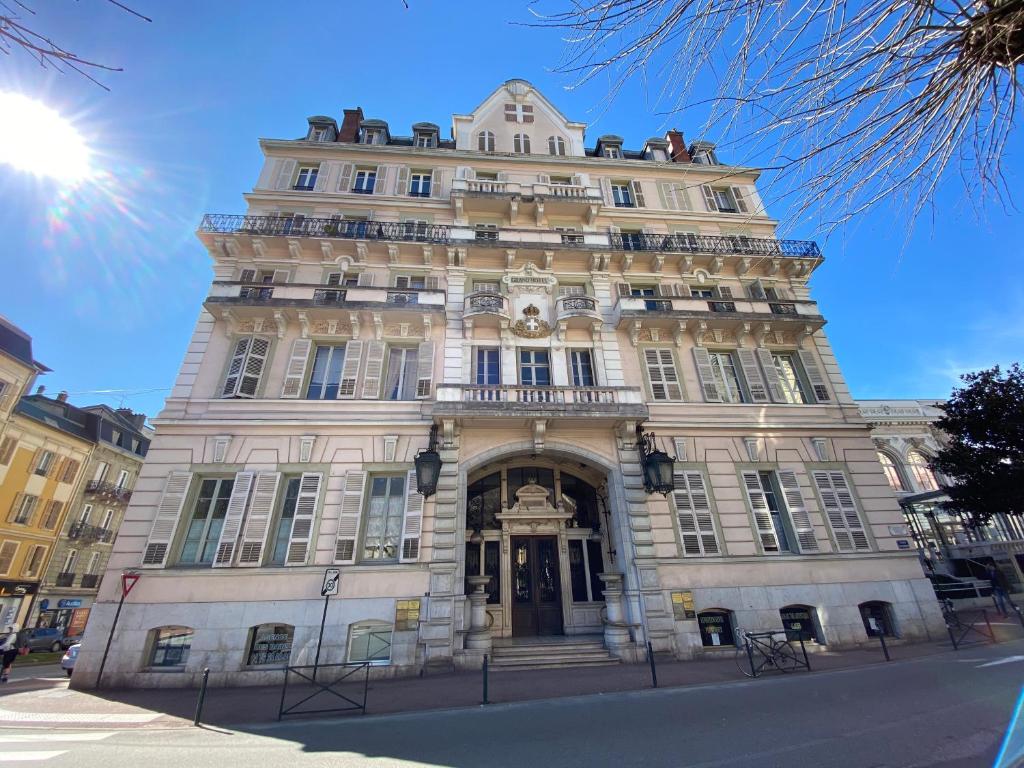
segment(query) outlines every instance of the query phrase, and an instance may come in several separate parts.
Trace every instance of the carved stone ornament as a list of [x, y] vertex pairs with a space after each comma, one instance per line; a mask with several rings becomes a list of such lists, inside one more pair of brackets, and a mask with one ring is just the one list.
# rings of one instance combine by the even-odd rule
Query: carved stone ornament
[[534, 339], [545, 338], [550, 336], [552, 331], [550, 324], [544, 320], [539, 318], [540, 311], [535, 305], [530, 304], [523, 311], [525, 318], [519, 320], [513, 325], [511, 330], [515, 335], [523, 338]]
[[511, 270], [504, 275], [501, 280], [508, 288], [509, 293], [514, 296], [524, 290], [529, 293], [535, 292], [537, 288], [543, 289], [546, 293], [551, 294], [558, 281], [551, 272], [537, 268], [532, 262], [526, 262], [522, 268], [517, 270]]

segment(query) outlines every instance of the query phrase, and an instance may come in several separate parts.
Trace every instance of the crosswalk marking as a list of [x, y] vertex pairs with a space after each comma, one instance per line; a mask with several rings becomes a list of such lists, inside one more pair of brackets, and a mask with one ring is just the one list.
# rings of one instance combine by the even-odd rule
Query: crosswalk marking
[[65, 749], [64, 751], [34, 751], [12, 752], [0, 752], [0, 763], [10, 762], [39, 761], [47, 760], [67, 753]]
[[106, 723], [137, 724], [148, 723], [160, 717], [160, 713], [138, 714], [73, 713], [58, 713], [18, 712], [0, 709], [0, 722], [43, 723], [62, 723], [67, 724], [76, 723], [80, 724], [89, 723]]
[[60, 733], [29, 733], [5, 735], [0, 735], [0, 743], [74, 742], [79, 741], [98, 741], [114, 736], [114, 731], [104, 732]]
[[75, 743], [94, 742], [106, 739], [114, 735], [113, 731], [99, 732], [57, 733], [52, 732], [0, 734], [0, 745], [26, 745], [34, 748], [19, 750], [0, 750], [0, 765], [17, 762], [42, 762], [68, 753], [71, 750], [38, 749], [54, 743], [62, 743], [70, 746]]

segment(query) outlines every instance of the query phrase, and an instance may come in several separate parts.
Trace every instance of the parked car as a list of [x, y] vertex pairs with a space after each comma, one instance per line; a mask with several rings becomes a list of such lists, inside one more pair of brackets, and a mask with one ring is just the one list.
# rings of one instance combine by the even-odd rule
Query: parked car
[[65, 671], [67, 676], [71, 677], [81, 645], [76, 643], [70, 646], [64, 654], [61, 660], [61, 666]]
[[80, 644], [82, 640], [82, 633], [71, 635], [65, 635], [62, 640], [62, 645], [65, 650], [69, 648], [73, 645]]
[[62, 650], [62, 645], [63, 631], [59, 628], [53, 628], [40, 627], [28, 630], [23, 642], [28, 647], [30, 651], [47, 651], [58, 652]]

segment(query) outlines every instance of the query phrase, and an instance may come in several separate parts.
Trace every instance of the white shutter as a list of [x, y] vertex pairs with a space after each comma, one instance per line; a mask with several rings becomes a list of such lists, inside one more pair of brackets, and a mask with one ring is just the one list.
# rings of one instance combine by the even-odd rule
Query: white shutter
[[709, 500], [702, 472], [693, 470], [680, 470], [675, 472], [675, 489], [672, 495], [675, 507], [683, 545], [684, 555], [688, 556], [721, 554], [715, 531]]
[[677, 210], [675, 202], [674, 192], [671, 184], [667, 182], [658, 182], [657, 186], [661, 208], [665, 210]]
[[786, 399], [777, 370], [775, 366], [774, 358], [771, 351], [765, 348], [757, 348], [756, 353], [761, 365], [766, 383], [771, 399], [775, 402], [786, 402]]
[[550, 185], [550, 175], [546, 174], [538, 174], [537, 179], [539, 184]]
[[299, 488], [288, 545], [285, 565], [305, 565], [308, 557], [309, 549], [312, 539], [313, 526], [322, 477], [320, 473], [303, 473], [300, 479]]
[[442, 197], [443, 189], [443, 177], [441, 169], [433, 169], [431, 173], [431, 197], [438, 198]]
[[380, 398], [381, 381], [383, 376], [386, 348], [385, 342], [373, 340], [367, 343], [366, 362], [363, 374], [361, 394], [361, 399], [376, 399]]
[[416, 397], [421, 399], [430, 397], [432, 388], [432, 377], [434, 362], [434, 341], [427, 341], [422, 343], [418, 346], [417, 357], [417, 378]]
[[282, 159], [278, 161], [277, 172], [274, 189], [289, 189], [292, 184], [292, 179], [295, 172], [296, 164], [295, 160]]
[[736, 204], [738, 212], [746, 213], [749, 211], [749, 207], [746, 201], [743, 188], [738, 186], [734, 186], [731, 188]]
[[346, 343], [343, 366], [340, 379], [337, 398], [342, 399], [352, 399], [356, 397], [356, 389], [359, 370], [365, 341], [353, 340]]
[[403, 165], [398, 167], [394, 193], [397, 195], [409, 195], [409, 188], [410, 170], [408, 166]]
[[418, 491], [416, 474], [415, 470], [410, 470], [407, 475], [406, 496], [406, 503], [403, 523], [402, 544], [400, 558], [400, 562], [415, 562], [419, 559], [420, 540], [424, 502], [424, 498]]
[[262, 559], [281, 476], [280, 472], [260, 472], [256, 474], [251, 499], [249, 503], [238, 561], [238, 565], [257, 566], [261, 564]]
[[356, 558], [356, 546], [366, 481], [366, 472], [360, 471], [350, 471], [346, 474], [341, 503], [334, 561], [336, 563], [354, 563]]
[[795, 472], [790, 469], [780, 469], [777, 473], [799, 546], [800, 552], [817, 552], [819, 548]]
[[237, 340], [232, 354], [232, 358], [228, 368], [221, 394], [222, 397], [230, 397], [237, 394], [240, 380], [245, 363], [245, 359], [252, 339], [249, 337], [244, 337]]
[[440, 289], [440, 278], [437, 276], [427, 276], [425, 279], [425, 288], [430, 289]]
[[162, 495], [156, 509], [156, 513], [143, 556], [142, 567], [160, 568], [165, 566], [169, 552], [169, 546], [174, 537], [191, 482], [192, 473], [185, 471], [173, 471], [168, 474]]
[[701, 185], [701, 189], [703, 194], [705, 205], [708, 211], [714, 212], [718, 212], [718, 207], [713, 190], [709, 185]]
[[239, 381], [237, 396], [251, 398], [256, 396], [263, 371], [266, 365], [270, 344], [269, 339], [257, 336], [252, 338]]
[[763, 403], [770, 402], [766, 386], [753, 351], [749, 349], [739, 348], [737, 353], [752, 402], [757, 403]]
[[255, 276], [256, 272], [255, 269], [243, 269], [240, 274], [239, 281], [243, 283], [253, 283], [255, 280]]
[[757, 300], [765, 300], [766, 298], [764, 287], [760, 280], [756, 280], [747, 286], [747, 294], [749, 298]]
[[663, 348], [644, 348], [644, 357], [651, 389], [652, 399], [662, 401], [677, 401], [682, 400], [682, 392], [671, 349]]
[[337, 192], [350, 192], [354, 175], [354, 164], [350, 163], [344, 163], [341, 167], [337, 187]]
[[306, 366], [309, 359], [312, 346], [312, 340], [299, 338], [294, 341], [285, 373], [281, 394], [281, 398], [299, 398], [301, 390], [305, 377]]
[[286, 284], [288, 281], [289, 274], [288, 270], [274, 270], [272, 276], [272, 284]]
[[822, 373], [812, 352], [805, 350], [798, 350], [799, 356], [803, 367], [811, 386], [815, 398], [817, 402], [828, 402], [830, 398]]
[[870, 551], [870, 545], [851, 492], [843, 472], [836, 470], [816, 470], [812, 474], [839, 551]]
[[753, 515], [757, 532], [761, 546], [763, 552], [779, 552], [779, 544], [771, 518], [771, 514], [764, 491], [761, 486], [757, 471], [743, 471], [742, 475], [747, 496]]
[[236, 474], [222, 527], [214, 560], [213, 567], [230, 567], [233, 561], [235, 549], [255, 476], [254, 472], [243, 471]]
[[390, 175], [391, 166], [383, 165], [378, 165], [376, 171], [375, 184], [373, 194], [384, 195], [389, 194], [387, 183]]
[[698, 377], [700, 381], [703, 395], [706, 402], [722, 402], [722, 398], [715, 381], [709, 354], [705, 348], [699, 347], [694, 347], [693, 351]]
[[714, 289], [718, 297], [724, 299], [732, 299], [733, 297], [732, 291], [731, 287], [727, 286], [718, 286]]
[[323, 162], [319, 164], [316, 181], [314, 185], [314, 191], [319, 192], [323, 192], [326, 188], [331, 168], [331, 165], [326, 162]]
[[637, 180], [632, 180], [630, 183], [634, 198], [634, 202], [637, 207], [646, 207], [645, 200], [641, 183]]
[[612, 190], [611, 180], [607, 178], [602, 178], [600, 181], [600, 185], [605, 206], [614, 206], [614, 200]]
[[372, 287], [374, 282], [374, 273], [370, 272], [360, 272], [357, 277], [357, 287]]

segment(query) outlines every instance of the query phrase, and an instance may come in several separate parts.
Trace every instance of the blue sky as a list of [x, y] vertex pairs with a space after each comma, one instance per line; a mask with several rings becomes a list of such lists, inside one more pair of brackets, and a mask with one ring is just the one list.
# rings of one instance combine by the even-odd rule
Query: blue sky
[[[69, 192], [0, 163], [0, 251], [8, 281], [0, 311], [34, 337], [36, 356], [54, 370], [40, 380], [51, 394], [66, 388], [78, 405], [105, 400], [156, 415], [174, 379], [211, 276], [208, 254], [193, 234], [204, 212], [243, 212], [242, 193], [253, 186], [261, 162], [257, 137], [294, 138], [303, 133], [308, 114], [340, 115], [344, 107], [362, 106], [367, 116], [386, 119], [396, 133], [408, 133], [412, 123], [427, 119], [448, 129], [452, 112], [467, 113], [500, 83], [514, 76], [530, 80], [571, 118], [591, 123], [587, 140], [614, 131], [632, 147], [672, 126], [692, 137], [701, 115], [660, 116], [639, 83], [625, 89], [613, 104], [606, 106], [601, 81], [567, 92], [568, 79], [552, 73], [564, 45], [555, 32], [510, 24], [530, 20], [525, 2], [483, 3], [382, 0], [373, 3], [163, 2], [132, 0], [130, 6], [154, 19], [141, 22], [101, 0], [62, 4], [59, 16], [40, 1], [36, 24], [82, 56], [125, 68], [123, 72], [100, 75], [110, 93], [75, 75], [46, 71], [23, 56], [1, 57], [0, 90], [23, 92], [69, 115], [95, 148], [104, 174], [99, 183]], [[827, 257], [811, 282], [842, 368], [856, 397], [941, 397], [947, 395], [959, 372], [1024, 358], [1024, 283], [1020, 280], [1024, 230], [1018, 213], [966, 200], [952, 177], [932, 213], [908, 233], [904, 217], [895, 209], [879, 209], [825, 242], [811, 227], [798, 227], [793, 236], [821, 241]], [[1019, 186], [1023, 168], [1020, 134], [1011, 143], [1006, 167], [1009, 187]]]

